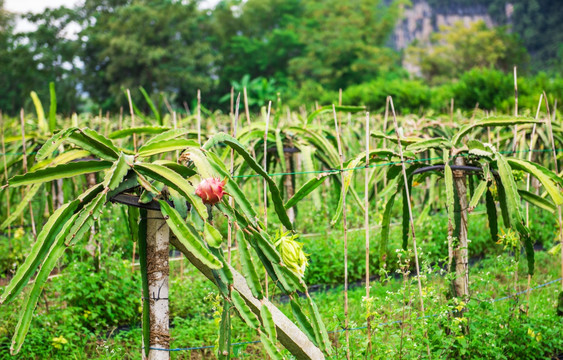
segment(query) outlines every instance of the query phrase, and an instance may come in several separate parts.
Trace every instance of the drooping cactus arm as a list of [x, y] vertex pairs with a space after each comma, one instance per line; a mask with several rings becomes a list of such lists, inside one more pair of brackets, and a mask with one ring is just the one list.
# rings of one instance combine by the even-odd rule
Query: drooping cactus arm
[[[264, 298], [263, 303], [267, 306], [270, 311], [277, 330], [277, 337], [283, 346], [288, 350], [298, 359], [325, 359], [325, 356], [320, 349], [311, 342], [305, 333], [304, 333], [272, 303]], [[254, 297], [243, 276], [234, 268], [230, 266], [230, 269], [233, 275], [233, 288], [238, 291], [252, 311], [259, 317], [260, 312], [261, 300]], [[210, 268], [193, 255], [176, 237], [171, 234], [170, 243], [183, 253], [192, 264], [205, 276], [211, 281], [215, 283], [214, 277]]]

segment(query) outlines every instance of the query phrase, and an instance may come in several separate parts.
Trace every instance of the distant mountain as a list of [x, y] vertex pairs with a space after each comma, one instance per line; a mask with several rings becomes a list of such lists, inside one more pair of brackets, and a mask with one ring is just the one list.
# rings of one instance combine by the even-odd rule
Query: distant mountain
[[514, 0], [510, 1], [500, 0], [459, 0], [455, 1], [439, 0], [411, 0], [411, 5], [404, 8], [403, 17], [397, 24], [389, 44], [398, 50], [403, 49], [416, 40], [424, 42], [429, 39], [432, 33], [438, 31], [441, 25], [452, 25], [460, 20], [468, 25], [479, 20], [483, 21], [489, 26], [507, 26], [509, 30], [518, 34], [521, 38], [532, 59], [531, 68], [536, 71], [543, 70], [563, 70], [563, 5], [563, 1], [543, 0]]

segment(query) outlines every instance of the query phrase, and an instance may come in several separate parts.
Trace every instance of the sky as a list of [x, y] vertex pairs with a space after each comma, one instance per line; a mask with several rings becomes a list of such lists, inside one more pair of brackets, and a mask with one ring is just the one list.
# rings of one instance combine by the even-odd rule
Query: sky
[[55, 8], [63, 5], [68, 6], [73, 6], [78, 0], [5, 0], [5, 7], [8, 11], [21, 13], [24, 12], [42, 12], [46, 7]]
[[[5, 6], [9, 11], [14, 12], [41, 12], [47, 7], [53, 8], [58, 7], [63, 5], [68, 6], [72, 6], [81, 0], [5, 0]], [[211, 6], [219, 1], [217, 0], [206, 0], [202, 2], [202, 6], [205, 7]]]
[[[78, 0], [5, 0], [4, 6], [9, 12], [18, 13], [34, 12], [38, 13], [43, 11], [46, 7], [52, 8], [56, 8], [63, 5], [69, 7], [73, 6]], [[36, 28], [27, 21], [17, 18], [15, 30], [17, 32], [25, 32], [32, 31]]]
[[[56, 8], [60, 6], [64, 6], [71, 7], [83, 0], [5, 0], [4, 6], [9, 11], [15, 13], [19, 13], [34, 12], [38, 13], [43, 11], [46, 7], [52, 8]], [[17, 32], [33, 31], [35, 27], [26, 21], [19, 19], [21, 20], [17, 20], [16, 27]], [[201, 2], [203, 8], [211, 7], [219, 1], [217, 0], [205, 0]]]

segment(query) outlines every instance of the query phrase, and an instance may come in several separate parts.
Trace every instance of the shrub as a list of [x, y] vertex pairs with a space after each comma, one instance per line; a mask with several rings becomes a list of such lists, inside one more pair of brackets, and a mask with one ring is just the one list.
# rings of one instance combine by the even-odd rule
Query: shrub
[[362, 105], [366, 105], [370, 111], [379, 112], [384, 110], [387, 96], [392, 96], [396, 111], [400, 113], [419, 113], [421, 109], [429, 107], [431, 99], [431, 93], [429, 87], [420, 80], [398, 79], [386, 80], [388, 79], [380, 78], [371, 82], [352, 86], [345, 90], [343, 94], [343, 103], [347, 104]]
[[483, 109], [502, 111], [510, 113], [513, 100], [511, 96], [514, 92], [513, 81], [513, 77], [500, 71], [492, 69], [481, 69], [475, 68], [462, 75], [459, 81], [453, 87], [453, 93], [457, 106], [466, 109], [471, 109], [475, 107], [476, 103], [479, 103], [479, 107]]

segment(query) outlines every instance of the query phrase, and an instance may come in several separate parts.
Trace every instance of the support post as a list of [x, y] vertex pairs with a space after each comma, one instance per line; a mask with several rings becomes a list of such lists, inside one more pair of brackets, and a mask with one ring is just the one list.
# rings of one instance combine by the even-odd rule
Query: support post
[[[293, 161], [293, 154], [289, 152], [285, 152], [284, 154], [286, 166], [285, 170], [288, 174], [284, 176], [284, 186], [286, 194], [286, 199], [291, 199], [295, 192], [293, 182], [293, 177], [290, 173], [294, 172]], [[295, 207], [291, 207], [287, 212], [290, 220], [293, 225], [296, 219]]]
[[147, 210], [147, 273], [149, 293], [149, 299], [143, 299], [149, 302], [150, 326], [150, 347], [148, 360], [170, 360], [170, 351], [152, 350], [152, 348], [168, 349], [170, 344], [169, 325], [169, 242], [170, 230], [160, 211], [152, 210]]
[[[468, 206], [466, 180], [465, 172], [460, 170], [453, 171], [454, 183], [458, 197], [459, 207], [456, 211], [459, 211], [460, 220], [458, 223], [459, 229], [457, 229], [458, 235], [458, 243], [454, 250], [456, 278], [454, 280], [454, 289], [457, 297], [461, 297], [465, 303], [468, 299], [469, 295], [468, 284], [468, 252], [467, 229], [468, 214], [467, 210]], [[465, 158], [460, 156], [455, 158], [454, 163], [457, 166], [465, 166]]]

